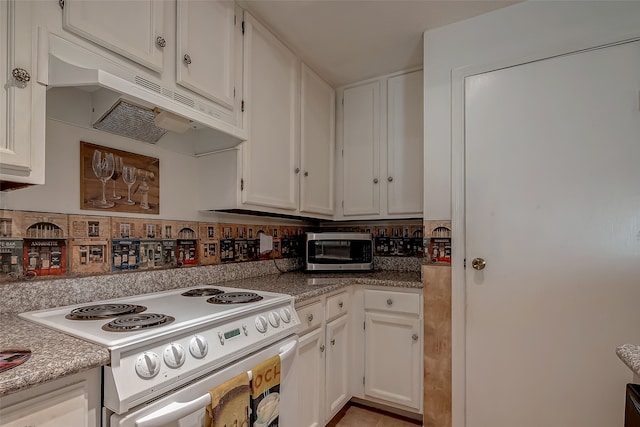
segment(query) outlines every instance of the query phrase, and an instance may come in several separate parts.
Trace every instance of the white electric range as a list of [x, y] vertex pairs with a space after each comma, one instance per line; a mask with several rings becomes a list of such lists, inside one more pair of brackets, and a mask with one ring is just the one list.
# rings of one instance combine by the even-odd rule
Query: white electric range
[[[294, 298], [288, 295], [210, 285], [193, 287], [23, 313], [21, 317], [106, 347], [110, 350], [111, 362], [103, 370], [103, 426], [145, 426], [166, 425], [173, 420], [181, 426], [201, 426], [204, 406], [209, 402], [208, 390], [227, 379], [276, 354], [280, 354], [282, 361], [282, 375], [287, 391], [281, 398], [281, 425], [295, 426], [295, 398], [297, 385], [294, 379], [294, 357], [297, 344], [297, 332], [300, 322], [294, 307]], [[287, 409], [285, 396], [290, 394], [292, 401], [291, 409]]]

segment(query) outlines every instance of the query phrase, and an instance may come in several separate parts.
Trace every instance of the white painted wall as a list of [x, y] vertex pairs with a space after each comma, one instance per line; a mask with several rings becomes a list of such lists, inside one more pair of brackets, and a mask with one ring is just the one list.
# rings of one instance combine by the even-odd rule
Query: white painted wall
[[573, 51], [629, 38], [640, 31], [640, 2], [636, 1], [527, 1], [474, 18], [426, 32], [424, 36], [424, 127], [425, 131], [424, 206], [424, 220], [451, 220], [451, 71], [460, 67], [492, 64], [507, 66], [530, 60]]

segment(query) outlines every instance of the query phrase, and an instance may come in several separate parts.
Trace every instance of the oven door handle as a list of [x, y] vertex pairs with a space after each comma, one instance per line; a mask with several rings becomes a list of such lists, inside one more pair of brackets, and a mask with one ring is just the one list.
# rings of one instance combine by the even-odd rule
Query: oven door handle
[[[174, 402], [135, 421], [135, 427], [159, 427], [178, 420], [193, 413], [203, 409], [211, 403], [211, 398], [209, 393], [189, 402]], [[282, 362], [287, 359], [297, 350], [297, 340], [287, 344], [279, 349], [279, 354]], [[252, 377], [251, 371], [247, 371], [250, 381]]]

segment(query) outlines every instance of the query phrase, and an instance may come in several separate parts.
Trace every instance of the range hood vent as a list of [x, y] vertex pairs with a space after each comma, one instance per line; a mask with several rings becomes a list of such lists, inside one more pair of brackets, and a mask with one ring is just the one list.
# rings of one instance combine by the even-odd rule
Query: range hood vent
[[[53, 34], [49, 34], [47, 46], [40, 49], [47, 52], [48, 81], [42, 81], [51, 88], [75, 88], [91, 94], [92, 100], [90, 126], [96, 129], [124, 136], [148, 143], [166, 143], [168, 150], [180, 143], [178, 151], [185, 152], [184, 145], [190, 144], [189, 153], [197, 156], [233, 147], [246, 140], [246, 132], [221, 119], [226, 114], [229, 118], [234, 113], [224, 112], [210, 103], [146, 77], [131, 69], [125, 69], [121, 64]], [[188, 124], [187, 131], [182, 134], [167, 131], [156, 118], [163, 112], [182, 124]]]

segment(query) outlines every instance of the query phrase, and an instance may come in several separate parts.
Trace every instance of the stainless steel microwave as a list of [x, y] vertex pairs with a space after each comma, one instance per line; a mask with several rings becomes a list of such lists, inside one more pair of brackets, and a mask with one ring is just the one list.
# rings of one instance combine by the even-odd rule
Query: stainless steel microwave
[[372, 234], [368, 233], [342, 232], [307, 232], [305, 238], [304, 259], [306, 272], [337, 271], [373, 271], [373, 249]]

